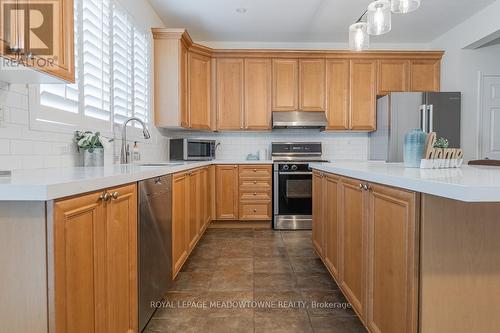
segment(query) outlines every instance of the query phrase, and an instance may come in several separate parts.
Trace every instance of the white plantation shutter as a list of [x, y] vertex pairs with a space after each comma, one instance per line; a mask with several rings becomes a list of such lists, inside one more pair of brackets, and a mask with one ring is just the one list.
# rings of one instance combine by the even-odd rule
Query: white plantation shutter
[[150, 62], [151, 54], [150, 35], [137, 28], [127, 12], [117, 5], [116, 0], [75, 0], [75, 84], [43, 84], [38, 87], [32, 87], [34, 98], [30, 98], [30, 103], [34, 103], [34, 111], [30, 119], [47, 123], [56, 123], [55, 130], [60, 129], [59, 125], [67, 125], [70, 129], [83, 128], [106, 130], [112, 130], [112, 123], [122, 124], [127, 117], [135, 116], [148, 123], [150, 116]]
[[110, 70], [110, 25], [111, 9], [109, 0], [83, 0], [82, 18], [83, 42], [83, 91], [84, 99], [83, 103], [85, 116], [87, 116], [107, 121], [111, 121], [111, 116], [110, 97], [111, 93]]
[[136, 29], [134, 29], [134, 68], [133, 66], [134, 72], [134, 83], [133, 81], [134, 90], [133, 99], [134, 115], [145, 122], [148, 122], [149, 108], [149, 78], [150, 74], [149, 63], [149, 55], [150, 45], [146, 34], [142, 33]]
[[115, 6], [113, 16], [113, 99], [114, 123], [122, 124], [128, 118], [133, 115], [132, 98], [132, 56], [133, 52], [132, 33], [133, 30], [132, 25], [127, 15]]

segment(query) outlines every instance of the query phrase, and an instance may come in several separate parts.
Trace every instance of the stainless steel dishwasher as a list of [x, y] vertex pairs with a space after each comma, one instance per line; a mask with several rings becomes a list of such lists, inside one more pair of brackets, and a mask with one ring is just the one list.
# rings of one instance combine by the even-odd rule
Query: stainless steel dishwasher
[[172, 283], [172, 215], [172, 179], [170, 175], [150, 179], [139, 182], [139, 243], [138, 247], [139, 271], [139, 298], [138, 302], [139, 310], [139, 326], [140, 332], [144, 329], [155, 311], [154, 302], [162, 300]]

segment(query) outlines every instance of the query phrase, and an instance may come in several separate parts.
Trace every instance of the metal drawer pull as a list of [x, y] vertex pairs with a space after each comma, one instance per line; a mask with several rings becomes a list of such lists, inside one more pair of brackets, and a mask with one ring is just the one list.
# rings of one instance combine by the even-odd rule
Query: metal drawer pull
[[113, 199], [117, 199], [119, 196], [119, 192], [113, 192], [111, 195]]
[[108, 192], [104, 192], [106, 193], [101, 194], [99, 198], [100, 200], [104, 201], [108, 201], [111, 197], [111, 196]]
[[256, 194], [258, 193], [253, 193], [254, 196], [258, 195]]
[[253, 209], [253, 212], [256, 213], [257, 211], [257, 209]]

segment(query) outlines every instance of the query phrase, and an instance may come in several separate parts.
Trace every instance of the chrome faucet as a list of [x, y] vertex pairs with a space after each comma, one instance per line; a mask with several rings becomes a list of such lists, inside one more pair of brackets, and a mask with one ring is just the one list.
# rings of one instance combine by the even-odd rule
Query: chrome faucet
[[147, 128], [145, 123], [140, 119], [136, 117], [131, 117], [126, 120], [123, 125], [122, 134], [122, 139], [121, 152], [120, 163], [122, 164], [126, 164], [130, 162], [130, 147], [128, 143], [127, 142], [127, 124], [131, 121], [136, 121], [140, 123], [142, 127], [143, 134], [145, 139], [149, 139], [151, 137], [150, 133]]

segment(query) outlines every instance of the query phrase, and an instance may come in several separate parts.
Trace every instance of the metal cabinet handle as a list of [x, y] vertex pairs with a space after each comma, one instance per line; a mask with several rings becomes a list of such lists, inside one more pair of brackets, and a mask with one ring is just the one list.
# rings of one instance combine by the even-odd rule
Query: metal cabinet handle
[[363, 184], [360, 183], [359, 185], [359, 189], [363, 190], [364, 189]]
[[257, 181], [253, 181], [253, 184], [257, 184]]
[[253, 172], [257, 172], [257, 169], [253, 169]]
[[111, 195], [113, 199], [117, 199], [119, 196], [119, 192], [113, 192]]
[[254, 214], [256, 211], [257, 213], [257, 209], [253, 209]]
[[257, 194], [258, 193], [253, 193], [253, 196], [256, 196]]
[[234, 165], [235, 170], [238, 166], [236, 165]]
[[111, 196], [108, 192], [104, 192], [106, 193], [101, 194], [99, 198], [100, 200], [104, 201], [108, 201], [111, 197]]

